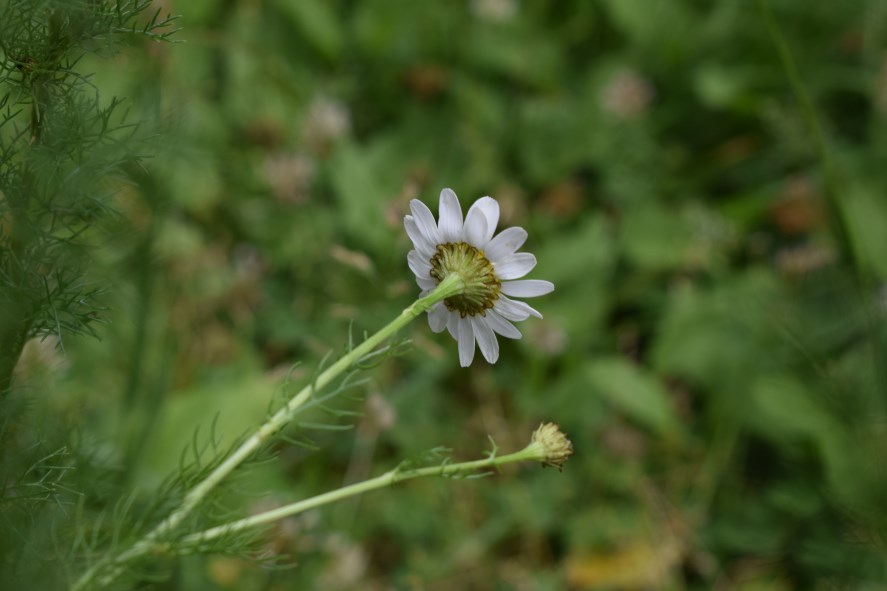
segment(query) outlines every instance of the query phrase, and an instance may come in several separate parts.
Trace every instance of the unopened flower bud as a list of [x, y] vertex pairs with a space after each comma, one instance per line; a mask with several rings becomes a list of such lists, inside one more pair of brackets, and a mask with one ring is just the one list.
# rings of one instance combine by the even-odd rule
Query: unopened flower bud
[[531, 442], [528, 449], [535, 453], [533, 458], [540, 462], [545, 466], [557, 467], [560, 471], [566, 461], [573, 453], [573, 446], [571, 442], [555, 423], [542, 423], [532, 435]]

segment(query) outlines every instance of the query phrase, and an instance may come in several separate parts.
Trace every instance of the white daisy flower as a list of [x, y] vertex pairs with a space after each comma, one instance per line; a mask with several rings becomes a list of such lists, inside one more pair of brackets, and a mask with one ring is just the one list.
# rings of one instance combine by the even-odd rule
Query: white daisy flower
[[405, 228], [415, 248], [408, 253], [408, 263], [424, 296], [428, 294], [447, 276], [457, 272], [466, 284], [463, 292], [435, 304], [428, 312], [429, 325], [434, 332], [441, 332], [446, 328], [458, 344], [461, 367], [468, 367], [473, 360], [476, 341], [489, 364], [498, 361], [499, 349], [496, 334], [518, 340], [522, 335], [512, 323], [525, 320], [531, 315], [542, 319], [541, 314], [526, 303], [508, 297], [534, 297], [550, 293], [555, 288], [551, 282], [540, 280], [519, 280], [537, 265], [533, 254], [517, 252], [527, 238], [527, 232], [521, 227], [510, 227], [493, 237], [499, 220], [499, 206], [497, 201], [489, 197], [482, 197], [473, 204], [463, 222], [462, 210], [456, 195], [450, 188], [441, 190], [438, 222], [426, 204], [414, 199], [410, 203], [411, 214], [404, 217]]

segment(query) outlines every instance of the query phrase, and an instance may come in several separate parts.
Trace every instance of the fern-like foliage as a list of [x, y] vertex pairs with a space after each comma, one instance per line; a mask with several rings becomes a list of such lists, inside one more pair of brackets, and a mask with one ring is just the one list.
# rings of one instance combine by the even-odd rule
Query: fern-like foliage
[[[44, 399], [52, 394], [31, 384], [14, 384], [14, 371], [26, 342], [32, 338], [78, 334], [97, 335], [95, 326], [104, 316], [99, 297], [109, 283], [90, 274], [92, 250], [101, 239], [95, 229], [99, 222], [115, 219], [109, 199], [123, 182], [122, 169], [139, 163], [143, 144], [138, 124], [128, 120], [123, 101], [104, 97], [82, 66], [86, 55], [111, 56], [133, 37], [164, 38], [173, 33], [173, 19], [152, 11], [150, 0], [0, 0], [0, 532], [0, 589], [61, 588], [80, 566], [70, 561], [72, 542], [79, 555], [88, 555], [87, 546], [103, 547], [121, 533], [128, 523], [114, 516], [128, 513], [125, 501], [115, 506], [114, 499], [125, 498], [120, 487], [120, 472], [100, 445], [79, 438], [70, 416], [52, 412]], [[89, 529], [76, 526], [86, 514], [91, 517]]]
[[110, 55], [133, 34], [162, 39], [172, 34], [173, 17], [161, 17], [159, 11], [149, 15], [149, 0], [8, 0], [0, 5], [0, 344], [0, 392], [9, 390], [13, 368], [28, 338], [50, 334], [94, 334], [93, 325], [102, 318], [102, 308], [95, 301], [103, 286], [88, 279], [90, 247], [89, 230], [97, 221], [109, 215], [108, 197], [114, 190], [114, 177], [124, 165], [138, 161], [137, 125], [127, 121], [122, 103], [115, 99], [104, 101], [88, 75], [77, 68], [86, 54]]

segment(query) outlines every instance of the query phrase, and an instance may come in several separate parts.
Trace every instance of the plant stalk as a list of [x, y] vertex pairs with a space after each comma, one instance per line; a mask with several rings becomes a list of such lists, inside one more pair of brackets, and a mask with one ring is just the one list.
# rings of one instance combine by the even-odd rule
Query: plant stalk
[[538, 455], [532, 444], [523, 450], [502, 456], [492, 454], [487, 458], [459, 463], [404, 470], [400, 468], [396, 468], [374, 478], [347, 486], [284, 506], [186, 536], [178, 543], [185, 547], [194, 547], [221, 537], [274, 522], [286, 517], [294, 515], [347, 498], [416, 478], [431, 476], [452, 476], [526, 460], [538, 460]]
[[[464, 288], [464, 282], [456, 273], [444, 279], [431, 293], [417, 300], [386, 326], [357, 346], [318, 375], [316, 379], [301, 390], [251, 435], [203, 480], [193, 487], [184, 497], [180, 506], [135, 544], [115, 557], [100, 561], [82, 575], [71, 587], [71, 591], [82, 591], [95, 581], [100, 589], [109, 584], [122, 573], [124, 565], [160, 547], [159, 541], [179, 526], [216, 486], [252, 455], [260, 447], [289, 423], [305, 403], [309, 401], [313, 394], [323, 388], [345, 371], [352, 367], [384, 341], [436, 303], [461, 292]], [[97, 577], [103, 569], [108, 569], [101, 578]]]

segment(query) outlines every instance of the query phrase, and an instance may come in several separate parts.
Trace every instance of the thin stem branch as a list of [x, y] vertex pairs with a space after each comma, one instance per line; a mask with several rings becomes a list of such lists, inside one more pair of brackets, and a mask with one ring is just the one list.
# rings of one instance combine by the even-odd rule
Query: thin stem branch
[[445, 278], [431, 293], [417, 300], [386, 326], [357, 346], [318, 375], [316, 379], [301, 390], [263, 424], [209, 474], [186, 494], [178, 508], [133, 546], [115, 557], [97, 563], [83, 574], [71, 587], [71, 591], [81, 591], [94, 582], [101, 571], [108, 569], [102, 577], [97, 580], [99, 589], [109, 584], [121, 574], [124, 565], [159, 547], [159, 542], [177, 528], [206, 497], [211, 491], [273, 436], [290, 423], [301, 407], [317, 392], [373, 351], [376, 347], [418, 316], [432, 307], [435, 303], [459, 293], [464, 289], [464, 282], [456, 273]]
[[534, 443], [522, 450], [501, 457], [491, 454], [487, 458], [459, 463], [405, 470], [396, 468], [376, 477], [252, 516], [188, 535], [181, 540], [180, 544], [185, 547], [197, 546], [221, 537], [277, 521], [283, 518], [367, 492], [416, 478], [432, 476], [452, 476], [485, 469], [494, 468], [507, 464], [527, 460], [538, 460], [539, 455]]
[[846, 260], [854, 270], [857, 281], [861, 283], [868, 279], [864, 265], [860, 262], [858, 253], [853, 242], [846, 214], [841, 205], [840, 192], [837, 174], [829, 149], [825, 131], [812, 99], [804, 84], [796, 61], [780, 26], [772, 12], [769, 0], [758, 0], [758, 8], [767, 31], [776, 49], [794, 95], [799, 104], [805, 122], [809, 129], [824, 176], [826, 204], [830, 214], [831, 226], [841, 251]]

